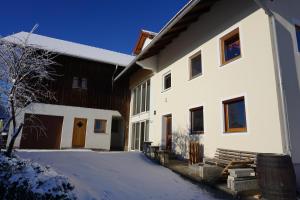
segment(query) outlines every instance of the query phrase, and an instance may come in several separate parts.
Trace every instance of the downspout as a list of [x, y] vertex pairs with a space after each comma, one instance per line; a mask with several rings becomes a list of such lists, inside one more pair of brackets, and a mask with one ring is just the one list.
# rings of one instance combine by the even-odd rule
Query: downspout
[[282, 78], [281, 73], [279, 51], [277, 39], [276, 24], [275, 17], [271, 10], [266, 6], [263, 4], [261, 0], [254, 0], [259, 7], [263, 9], [268, 16], [269, 18], [269, 22], [271, 29], [270, 33], [271, 35], [271, 39], [273, 55], [275, 67], [276, 80], [279, 94], [279, 108], [282, 114], [282, 122], [283, 127], [282, 127], [284, 143], [283, 141], [283, 149], [284, 153], [291, 156], [291, 149], [290, 130], [288, 120], [288, 116], [286, 98], [284, 91]]
[[115, 75], [117, 71], [119, 66], [117, 65], [116, 64], [114, 72], [112, 76], [112, 91], [114, 87], [114, 83]]

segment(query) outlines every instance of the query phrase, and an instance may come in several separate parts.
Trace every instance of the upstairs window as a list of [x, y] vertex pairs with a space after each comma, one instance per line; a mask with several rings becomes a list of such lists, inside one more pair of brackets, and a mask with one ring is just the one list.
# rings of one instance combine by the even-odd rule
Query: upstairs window
[[171, 73], [169, 73], [163, 76], [163, 90], [166, 90], [171, 88]]
[[140, 113], [149, 111], [150, 105], [150, 80], [147, 81], [139, 85], [135, 88], [133, 90], [133, 97], [132, 95], [133, 103], [133, 115], [139, 114]]
[[94, 133], [106, 133], [106, 128], [107, 120], [95, 119], [94, 126]]
[[233, 99], [226, 101], [223, 102], [224, 110], [225, 132], [229, 133], [232, 132], [244, 132], [247, 130], [246, 115], [245, 106], [245, 102], [244, 97], [238, 97], [240, 98]]
[[199, 108], [194, 108], [190, 110], [191, 122], [191, 134], [202, 134], [204, 132], [204, 128], [203, 111], [203, 107], [197, 107]]
[[84, 78], [73, 77], [72, 88], [74, 89], [78, 89], [87, 90], [87, 80], [88, 79]]
[[79, 82], [78, 77], [73, 77], [73, 79], [72, 88], [75, 89], [79, 88]]
[[300, 52], [300, 26], [296, 25], [296, 32], [297, 42], [298, 48], [298, 52]]
[[198, 55], [193, 56], [190, 60], [190, 79], [192, 79], [202, 74], [202, 58], [201, 53], [196, 54]]
[[83, 90], [87, 90], [87, 79], [86, 78], [82, 78], [81, 81], [81, 87]]
[[228, 63], [241, 57], [241, 48], [240, 41], [239, 30], [238, 28], [233, 31], [229, 33], [221, 38], [221, 60], [223, 65]]

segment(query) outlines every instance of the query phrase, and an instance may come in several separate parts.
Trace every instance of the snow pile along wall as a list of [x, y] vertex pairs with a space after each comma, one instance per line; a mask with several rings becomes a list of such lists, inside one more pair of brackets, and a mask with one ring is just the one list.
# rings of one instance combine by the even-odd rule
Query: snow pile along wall
[[29, 160], [22, 159], [18, 157], [9, 158], [0, 153], [0, 199], [62, 199], [67, 200], [76, 199], [75, 195], [73, 192], [74, 187], [69, 181], [67, 177], [57, 174], [53, 169], [48, 166], [44, 167], [37, 163]]

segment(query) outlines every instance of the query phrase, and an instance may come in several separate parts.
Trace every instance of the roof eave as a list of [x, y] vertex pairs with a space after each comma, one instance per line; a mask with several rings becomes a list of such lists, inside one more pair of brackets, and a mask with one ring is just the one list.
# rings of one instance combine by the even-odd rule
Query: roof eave
[[133, 60], [126, 68], [126, 69], [121, 72], [114, 80], [115, 81], [116, 81], [122, 77], [136, 62], [137, 61], [144, 56], [145, 53], [156, 44], [156, 42], [160, 40], [162, 36], [166, 33], [180, 20], [195, 6], [200, 2], [204, 0], [191, 0], [169, 21], [146, 47], [142, 51], [139, 55], [136, 56]]

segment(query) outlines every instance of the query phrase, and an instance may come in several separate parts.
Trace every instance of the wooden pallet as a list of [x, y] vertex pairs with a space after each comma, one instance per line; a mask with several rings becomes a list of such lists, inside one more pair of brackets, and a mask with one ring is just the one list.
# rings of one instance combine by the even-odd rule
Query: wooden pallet
[[190, 164], [194, 164], [203, 162], [203, 145], [198, 142], [192, 141], [189, 144], [189, 162]]
[[256, 165], [256, 157], [257, 153], [255, 152], [240, 151], [234, 150], [224, 149], [218, 148], [216, 151], [214, 158], [205, 158], [205, 163], [207, 164], [211, 164], [219, 166], [224, 168], [222, 172], [222, 175], [228, 175], [228, 169], [237, 168], [255, 167]]

